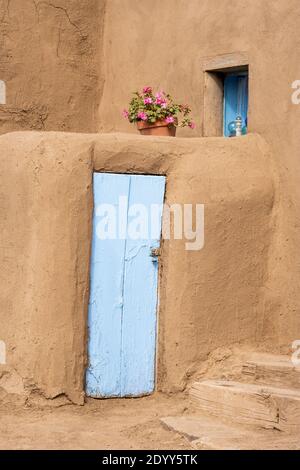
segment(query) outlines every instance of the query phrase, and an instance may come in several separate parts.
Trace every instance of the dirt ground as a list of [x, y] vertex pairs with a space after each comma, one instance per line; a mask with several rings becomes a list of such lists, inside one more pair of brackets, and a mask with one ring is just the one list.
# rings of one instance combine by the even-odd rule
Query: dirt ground
[[83, 407], [71, 405], [55, 408], [38, 409], [34, 407], [28, 408], [0, 408], [0, 450], [21, 449], [45, 449], [49, 450], [60, 449], [70, 450], [93, 449], [99, 450], [114, 449], [146, 449], [150, 450], [169, 449], [191, 449], [188, 440], [175, 433], [164, 428], [160, 421], [160, 417], [172, 415], [181, 415], [186, 412], [188, 403], [184, 396], [169, 397], [158, 394], [154, 396], [135, 399], [90, 400]]

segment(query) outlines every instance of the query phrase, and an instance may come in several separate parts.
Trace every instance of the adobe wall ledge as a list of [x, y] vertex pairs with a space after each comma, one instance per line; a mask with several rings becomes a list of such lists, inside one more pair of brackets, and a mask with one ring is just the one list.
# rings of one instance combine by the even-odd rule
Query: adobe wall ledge
[[87, 336], [86, 327], [89, 292], [89, 268], [93, 203], [92, 184], [93, 171], [167, 175], [166, 203], [205, 204], [205, 247], [199, 252], [186, 252], [184, 240], [163, 241], [160, 274], [160, 301], [158, 347], [157, 389], [169, 392], [181, 391], [206, 355], [218, 347], [245, 342], [254, 345], [263, 340], [267, 327], [264, 322], [265, 286], [267, 282], [269, 252], [275, 228], [276, 206], [276, 180], [268, 147], [259, 135], [250, 135], [235, 139], [213, 138], [154, 138], [128, 134], [78, 134], [26, 132], [17, 132], [0, 136], [0, 338], [7, 346], [7, 365], [0, 365], [0, 400], [25, 403], [45, 398], [58, 403], [65, 401], [80, 404], [84, 403], [84, 380]]

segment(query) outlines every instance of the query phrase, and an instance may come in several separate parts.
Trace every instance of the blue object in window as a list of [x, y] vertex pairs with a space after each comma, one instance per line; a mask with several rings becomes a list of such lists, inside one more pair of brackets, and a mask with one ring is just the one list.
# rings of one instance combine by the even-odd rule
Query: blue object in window
[[248, 74], [242, 73], [244, 74], [232, 74], [225, 76], [224, 83], [224, 135], [228, 137], [235, 135], [235, 121], [237, 116], [241, 116], [242, 122], [243, 134], [247, 134], [248, 96]]

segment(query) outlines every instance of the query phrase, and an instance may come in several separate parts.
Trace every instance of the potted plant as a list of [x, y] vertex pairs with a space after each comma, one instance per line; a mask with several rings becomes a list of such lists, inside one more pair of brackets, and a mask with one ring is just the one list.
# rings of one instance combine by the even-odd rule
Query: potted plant
[[[176, 127], [186, 127], [195, 128], [195, 123], [191, 120], [190, 115], [191, 110], [188, 105], [183, 105], [175, 103], [170, 95], [162, 91], [154, 93], [152, 87], [144, 87], [142, 91], [133, 93], [134, 96], [130, 102], [128, 110], [124, 108], [123, 113], [124, 118], [128, 119], [130, 123], [136, 123], [138, 129], [142, 135], [171, 136], [176, 136]], [[181, 121], [178, 120], [181, 115]]]

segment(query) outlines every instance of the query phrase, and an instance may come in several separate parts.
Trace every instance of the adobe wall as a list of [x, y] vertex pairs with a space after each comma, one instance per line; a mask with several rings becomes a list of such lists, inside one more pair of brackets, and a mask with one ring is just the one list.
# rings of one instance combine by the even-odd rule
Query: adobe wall
[[[136, 132], [119, 114], [129, 101], [131, 91], [147, 84], [165, 88], [181, 100], [191, 104], [197, 123], [197, 131], [179, 131], [178, 135], [195, 138], [158, 141], [127, 135], [8, 134], [0, 138], [1, 160], [1, 284], [1, 334], [9, 346], [8, 357], [12, 373], [2, 375], [0, 381], [3, 396], [8, 391], [48, 397], [66, 395], [76, 403], [82, 400], [86, 340], [83, 336], [87, 301], [89, 243], [92, 201], [91, 184], [92, 170], [164, 173], [168, 174], [167, 197], [169, 201], [204, 203], [206, 208], [206, 246], [200, 253], [185, 252], [179, 241], [164, 243], [162, 261], [159, 363], [159, 387], [171, 391], [182, 388], [201, 360], [214, 348], [242, 341], [274, 351], [288, 352], [292, 341], [300, 338], [300, 304], [299, 289], [300, 267], [300, 187], [298, 181], [300, 170], [300, 136], [298, 130], [300, 107], [291, 103], [291, 82], [300, 78], [299, 47], [299, 0], [258, 0], [233, 2], [228, 0], [154, 0], [149, 4], [135, 0], [82, 0], [58, 0], [54, 3], [28, 0], [0, 0], [0, 77], [7, 82], [7, 106], [0, 106], [0, 134], [15, 130], [61, 130], [79, 132]], [[263, 136], [251, 135], [238, 141], [218, 138], [199, 139], [202, 135], [204, 87], [202, 65], [208, 58], [241, 51], [248, 56], [250, 68], [250, 95], [249, 130]]]
[[270, 275], [269, 260], [271, 242], [274, 237], [277, 207], [276, 199], [277, 189], [271, 156], [265, 142], [256, 134], [237, 139], [209, 138], [182, 139], [141, 137], [127, 134], [106, 134], [26, 133], [5, 134], [0, 137], [0, 339], [7, 344], [7, 366], [0, 365], [0, 400], [27, 403], [44, 397], [56, 399], [59, 403], [69, 400], [75, 403], [83, 403], [86, 360], [86, 327], [89, 290], [89, 265], [93, 203], [92, 192], [92, 171], [146, 173], [167, 175], [166, 203], [199, 203], [205, 205], [205, 247], [200, 251], [185, 251], [185, 240], [163, 241], [160, 269], [160, 296], [158, 354], [158, 389], [170, 392], [181, 391], [201, 360], [213, 349], [235, 343], [255, 346], [266, 333], [264, 313], [265, 294]]
[[104, 81], [101, 71], [100, 60], [101, 56], [105, 0], [58, 0], [54, 1], [26, 0], [0, 0], [0, 80], [6, 81], [7, 95], [6, 105], [0, 105], [0, 134], [16, 130], [53, 130], [83, 132], [96, 132], [98, 124], [98, 109]]
[[[204, 113], [204, 85], [203, 62], [219, 55], [242, 52], [247, 56], [250, 68], [250, 89], [249, 130], [261, 135], [271, 147], [273, 160], [278, 170], [280, 189], [276, 236], [270, 248], [270, 269], [265, 287], [266, 299], [260, 307], [263, 320], [263, 347], [271, 349], [275, 348], [284, 353], [289, 352], [293, 341], [300, 338], [300, 300], [299, 291], [300, 269], [300, 183], [300, 135], [299, 131], [300, 105], [291, 104], [292, 82], [300, 79], [300, 67], [299, 54], [300, 4], [298, 0], [241, 0], [237, 1], [221, 0], [153, 0], [150, 4], [137, 0], [107, 1], [105, 28], [105, 67], [106, 85], [99, 111], [99, 130], [106, 132], [122, 131], [137, 132], [122, 117], [120, 112], [128, 103], [131, 92], [147, 85], [165, 89], [182, 101], [191, 105], [198, 126], [194, 134], [189, 130], [179, 131], [178, 136], [202, 136]], [[203, 304], [203, 315], [207, 305]]]

